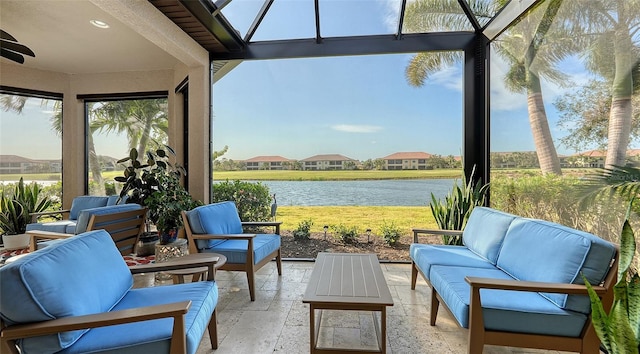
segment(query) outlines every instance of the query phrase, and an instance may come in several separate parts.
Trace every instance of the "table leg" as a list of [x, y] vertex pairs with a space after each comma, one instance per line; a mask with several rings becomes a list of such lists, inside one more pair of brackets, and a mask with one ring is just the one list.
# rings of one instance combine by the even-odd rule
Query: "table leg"
[[381, 320], [380, 318], [381, 324], [381, 353], [386, 354], [386, 306], [383, 306], [381, 312]]

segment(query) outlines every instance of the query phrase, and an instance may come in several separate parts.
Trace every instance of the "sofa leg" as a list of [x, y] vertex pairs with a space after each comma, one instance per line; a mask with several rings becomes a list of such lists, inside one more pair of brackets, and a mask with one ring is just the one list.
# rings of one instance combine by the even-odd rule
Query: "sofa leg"
[[411, 289], [414, 290], [416, 286], [418, 273], [417, 267], [414, 262], [412, 262], [411, 283]]
[[217, 314], [216, 316], [217, 311], [215, 308], [213, 312], [208, 326], [208, 330], [212, 347], [212, 349], [217, 349], [218, 347], [217, 323]]
[[247, 276], [249, 290], [250, 294], [250, 297], [251, 301], [255, 301], [255, 275], [252, 269], [251, 269], [246, 272]]
[[596, 333], [592, 323], [590, 323], [583, 338], [582, 343], [582, 349], [581, 354], [600, 354], [600, 345], [601, 343]]
[[280, 277], [282, 274], [282, 262], [281, 249], [278, 249], [277, 257], [276, 258], [276, 262], [277, 266], [278, 274]]
[[470, 330], [468, 349], [468, 354], [482, 354], [483, 350], [484, 343], [483, 343], [481, 338], [474, 338], [473, 339], [474, 335]]
[[439, 307], [439, 301], [437, 297], [437, 293], [433, 287], [432, 286], [431, 298], [430, 319], [430, 323], [431, 327], [436, 325], [436, 320]]

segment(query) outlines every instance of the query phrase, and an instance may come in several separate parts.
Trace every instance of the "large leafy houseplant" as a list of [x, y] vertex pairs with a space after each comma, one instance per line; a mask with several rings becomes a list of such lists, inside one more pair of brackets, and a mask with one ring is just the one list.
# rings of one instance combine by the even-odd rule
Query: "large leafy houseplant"
[[36, 182], [26, 185], [21, 177], [19, 181], [14, 188], [13, 193], [3, 190], [0, 199], [0, 228], [3, 235], [9, 235], [24, 234], [26, 230], [26, 226], [31, 222], [31, 214], [45, 211], [49, 208], [52, 202], [49, 197], [41, 195], [42, 190]]
[[131, 149], [128, 156], [117, 161], [120, 164], [129, 163], [125, 168], [123, 172], [123, 176], [116, 176], [114, 180], [123, 184], [122, 189], [119, 195], [120, 199], [126, 198], [126, 203], [135, 203], [146, 206], [146, 199], [159, 189], [160, 183], [159, 178], [164, 175], [175, 174], [179, 178], [187, 173], [182, 166], [170, 162], [170, 155], [175, 157], [175, 151], [170, 147], [165, 145], [165, 148], [146, 152], [142, 157], [135, 147]]
[[[481, 181], [475, 183], [473, 180], [474, 169], [468, 182], [464, 176], [460, 185], [456, 179], [452, 190], [445, 196], [444, 200], [439, 200], [432, 192], [430, 205], [433, 217], [441, 230], [463, 230], [474, 207], [480, 205], [484, 204], [488, 190], [490, 184], [482, 184]], [[447, 245], [458, 245], [462, 244], [462, 239], [460, 236], [446, 235], [442, 235], [443, 243]]]
[[193, 199], [180, 183], [179, 176], [173, 173], [170, 174], [158, 175], [158, 190], [154, 191], [149, 197], [147, 197], [145, 202], [149, 210], [149, 219], [156, 225], [160, 238], [160, 243], [164, 244], [176, 239], [179, 228], [183, 227], [181, 213], [184, 210], [189, 210], [201, 204]]
[[185, 189], [180, 182], [182, 176], [187, 175], [185, 170], [182, 166], [170, 163], [170, 155], [175, 156], [175, 151], [170, 147], [165, 145], [165, 149], [158, 149], [154, 151], [150, 151], [141, 156], [135, 148], [131, 149], [128, 156], [118, 161], [119, 164], [128, 163], [123, 172], [123, 176], [117, 176], [114, 180], [124, 184], [120, 193], [120, 199], [126, 198], [126, 203], [136, 203], [149, 208], [149, 219], [157, 228], [161, 243], [166, 243], [175, 238], [178, 229], [182, 226], [181, 211], [190, 209], [197, 204]]

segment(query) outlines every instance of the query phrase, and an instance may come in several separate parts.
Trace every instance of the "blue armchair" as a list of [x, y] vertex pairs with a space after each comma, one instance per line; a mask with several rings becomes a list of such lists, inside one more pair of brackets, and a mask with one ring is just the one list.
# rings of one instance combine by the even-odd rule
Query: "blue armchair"
[[[195, 353], [207, 328], [210, 336], [212, 347], [217, 348], [216, 306], [218, 299], [218, 287], [214, 280], [216, 257], [205, 260], [190, 260], [188, 256], [169, 262], [128, 268], [107, 232], [100, 229], [63, 240], [37, 252], [30, 253], [0, 268], [0, 352], [13, 353], [59, 353]], [[209, 267], [209, 278], [205, 281], [155, 287], [132, 289], [133, 282], [132, 273], [161, 271], [204, 266]]]
[[[231, 201], [226, 201], [197, 207], [190, 211], [186, 211], [182, 213], [186, 233], [189, 244], [190, 253], [205, 252], [211, 252], [221, 254], [227, 257], [227, 262], [219, 270], [241, 271], [246, 273], [251, 301], [255, 301], [255, 272], [275, 258], [277, 263], [278, 274], [282, 275], [281, 252], [280, 222], [241, 222], [235, 203]], [[275, 234], [245, 234], [242, 227], [275, 227]]]

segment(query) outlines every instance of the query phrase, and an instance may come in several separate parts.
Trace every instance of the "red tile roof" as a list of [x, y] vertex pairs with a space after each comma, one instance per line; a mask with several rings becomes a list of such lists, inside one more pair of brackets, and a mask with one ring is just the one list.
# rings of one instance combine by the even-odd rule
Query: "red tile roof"
[[422, 152], [399, 152], [392, 154], [382, 158], [383, 160], [400, 159], [404, 160], [413, 159], [428, 159], [432, 157], [433, 155], [428, 153]]
[[355, 161], [355, 160], [344, 156], [339, 154], [327, 154], [323, 155], [316, 155], [299, 161]]
[[244, 161], [247, 162], [279, 162], [292, 161], [296, 161], [294, 160], [285, 158], [281, 156], [257, 156]]

